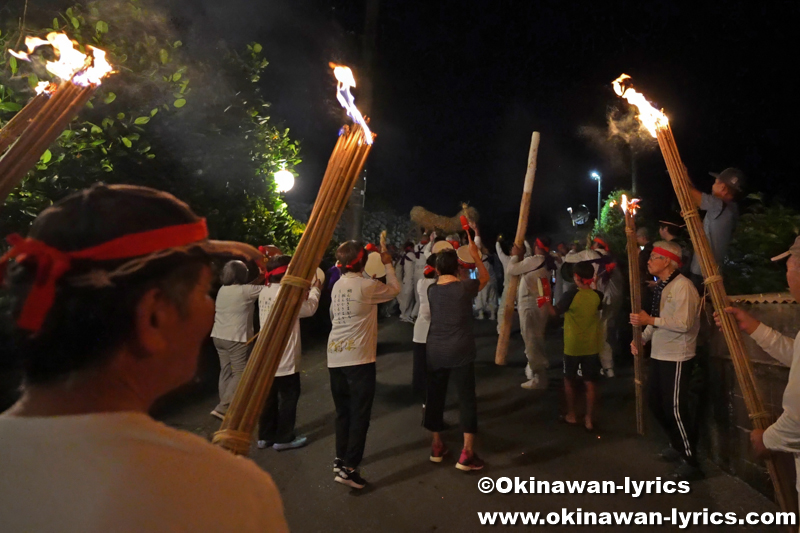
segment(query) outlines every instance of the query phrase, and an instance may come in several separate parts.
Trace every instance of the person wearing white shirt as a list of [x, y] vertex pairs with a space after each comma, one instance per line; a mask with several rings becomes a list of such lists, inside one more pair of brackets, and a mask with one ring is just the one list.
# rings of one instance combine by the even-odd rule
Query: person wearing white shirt
[[490, 276], [489, 281], [480, 291], [478, 295], [475, 299], [474, 306], [478, 313], [477, 318], [482, 321], [488, 312], [489, 319], [493, 321], [497, 319], [497, 308], [498, 304], [496, 283], [493, 269], [490, 258], [481, 240], [477, 223], [470, 221], [470, 226], [475, 233], [475, 243], [481, 251], [481, 259]]
[[427, 365], [426, 360], [426, 347], [427, 337], [430, 325], [430, 307], [428, 297], [428, 290], [436, 281], [436, 273], [435, 266], [436, 254], [431, 254], [426, 260], [425, 278], [417, 282], [417, 297], [420, 302], [419, 314], [415, 322], [413, 334], [412, 389], [421, 394], [423, 399], [425, 398]]
[[336, 411], [336, 457], [334, 461], [335, 481], [357, 489], [363, 488], [367, 482], [359, 475], [357, 469], [363, 457], [376, 385], [377, 319], [377, 305], [397, 297], [401, 289], [393, 268], [391, 254], [381, 251], [381, 259], [386, 269], [386, 284], [364, 276], [363, 272], [367, 256], [362, 244], [355, 241], [347, 241], [337, 248], [336, 256], [343, 274], [332, 290], [330, 311], [332, 328], [328, 341], [327, 358], [332, 394]]
[[[651, 314], [644, 310], [630, 314], [630, 323], [635, 326], [646, 326], [642, 336], [642, 343], [652, 342], [648, 390], [650, 410], [669, 437], [671, 447], [661, 452], [662, 458], [668, 461], [682, 460], [674, 476], [680, 479], [690, 481], [702, 478], [696, 453], [697, 432], [693, 423], [695, 414], [692, 410], [689, 401], [689, 383], [694, 365], [697, 337], [700, 326], [698, 318], [700, 298], [692, 282], [680, 273], [681, 251], [680, 246], [673, 242], [659, 241], [654, 244], [648, 263], [648, 272], [660, 280], [654, 289]], [[636, 346], [631, 342], [631, 352], [637, 356]]]
[[414, 244], [408, 240], [404, 246], [404, 252], [398, 262], [397, 275], [402, 282], [402, 288], [397, 298], [400, 310], [400, 320], [406, 322], [413, 322], [413, 312], [416, 306], [415, 289], [415, 269], [416, 257], [414, 251]]
[[222, 420], [228, 409], [247, 363], [252, 347], [248, 342], [254, 335], [254, 316], [255, 304], [263, 285], [247, 284], [248, 268], [242, 261], [230, 261], [224, 265], [220, 278], [223, 285], [217, 295], [215, 309], [215, 320], [211, 335], [220, 359], [219, 393], [220, 401], [210, 414]]
[[[295, 435], [295, 429], [297, 406], [301, 391], [300, 374], [298, 369], [301, 352], [300, 319], [313, 316], [318, 308], [320, 297], [320, 282], [316, 277], [306, 297], [302, 304], [274, 378], [274, 380], [259, 420], [259, 435], [257, 446], [261, 449], [270, 446], [279, 451], [302, 447], [307, 444], [307, 437]], [[261, 290], [258, 301], [259, 305], [259, 317], [262, 332], [272, 309], [280, 288], [280, 284], [291, 260], [291, 256], [281, 255], [271, 258], [267, 266], [267, 284]]]
[[[238, 258], [259, 264], [264, 260], [257, 249], [244, 244], [209, 241], [205, 222], [173, 196], [153, 189], [123, 185], [97, 185], [67, 197], [38, 215], [25, 240], [15, 243], [0, 266], [11, 303], [13, 340], [6, 355], [21, 365], [23, 373], [22, 396], [15, 405], [0, 415], [0, 529], [4, 533], [54, 532], [65, 533], [122, 533], [196, 531], [211, 533], [288, 533], [281, 497], [271, 477], [250, 459], [234, 455], [196, 435], [158, 423], [147, 414], [158, 398], [192, 380], [197, 370], [197, 359], [214, 322], [211, 258]], [[83, 256], [59, 269], [48, 268], [53, 262], [77, 252]], [[52, 299], [42, 299], [34, 279], [56, 290]], [[111, 263], [107, 259], [110, 252], [117, 258]]]
[[521, 330], [525, 346], [525, 352], [528, 362], [526, 369], [526, 381], [520, 385], [526, 389], [546, 389], [548, 383], [546, 372], [549, 363], [546, 356], [545, 343], [545, 330], [549, 314], [548, 309], [540, 305], [540, 299], [549, 297], [551, 271], [555, 268], [554, 261], [549, 254], [549, 241], [545, 238], [536, 239], [533, 256], [523, 258], [524, 250], [515, 244], [513, 248], [507, 271], [509, 275], [521, 276], [517, 296]]
[[[748, 334], [766, 352], [784, 365], [790, 368], [788, 382], [784, 392], [782, 404], [783, 412], [777, 420], [766, 429], [753, 429], [749, 437], [757, 457], [767, 457], [770, 450], [788, 452], [794, 454], [796, 470], [796, 488], [800, 495], [800, 332], [793, 338], [786, 336], [755, 319], [744, 310], [729, 306], [724, 311], [734, 316], [741, 330]], [[786, 277], [790, 293], [796, 301], [800, 301], [800, 237], [797, 237], [788, 251], [771, 259], [777, 261], [788, 257], [786, 268]], [[715, 316], [716, 323], [720, 326], [719, 317]]]

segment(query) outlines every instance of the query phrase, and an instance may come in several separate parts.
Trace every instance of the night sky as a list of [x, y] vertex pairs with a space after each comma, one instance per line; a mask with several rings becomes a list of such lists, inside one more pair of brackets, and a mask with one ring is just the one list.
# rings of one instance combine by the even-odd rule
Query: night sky
[[[445, 215], [454, 215], [463, 200], [478, 208], [489, 231], [514, 231], [531, 132], [537, 129], [542, 135], [530, 230], [554, 232], [570, 222], [565, 208], [585, 203], [594, 214], [597, 188], [588, 173], [594, 168], [603, 174], [603, 192], [630, 185], [629, 162], [618, 142], [605, 139], [607, 113], [625, 107], [611, 89], [610, 82], [623, 72], [632, 76], [635, 87], [667, 112], [685, 164], [701, 189], [710, 190], [709, 172], [737, 165], [750, 176], [749, 193], [758, 191], [800, 208], [797, 148], [795, 83], [800, 8], [797, 2], [696, 2], [692, 4], [658, 0], [619, 2], [499, 1], [494, 2], [381, 0], [375, 66], [369, 77], [374, 85], [372, 126], [378, 137], [368, 166], [367, 209], [390, 209], [403, 214], [418, 204]], [[358, 82], [367, 71], [361, 44], [365, 2], [302, 0], [261, 2], [242, 0], [188, 2], [173, 0], [173, 9], [195, 32], [236, 44], [259, 40], [270, 63], [264, 81], [265, 96], [273, 103], [272, 116], [302, 141], [303, 162], [297, 169], [301, 177], [287, 201], [312, 202], [343, 118], [334, 94], [335, 83], [326, 64], [331, 60], [352, 65]], [[638, 157], [643, 213], [653, 221], [678, 207], [658, 148]]]

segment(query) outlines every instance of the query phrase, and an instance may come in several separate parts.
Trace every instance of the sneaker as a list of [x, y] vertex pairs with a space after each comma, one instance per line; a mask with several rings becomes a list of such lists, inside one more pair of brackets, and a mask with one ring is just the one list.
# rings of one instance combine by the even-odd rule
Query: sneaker
[[306, 445], [308, 441], [307, 437], [303, 436], [299, 436], [290, 442], [286, 443], [276, 443], [272, 446], [275, 450], [279, 451], [293, 449], [302, 447]]
[[664, 461], [670, 463], [677, 462], [682, 458], [682, 454], [676, 450], [671, 447], [667, 447], [659, 453], [659, 457]]
[[525, 374], [527, 379], [529, 380], [533, 379], [534, 375], [532, 368], [531, 369], [530, 364], [527, 364], [525, 368]]
[[528, 381], [521, 384], [521, 387], [528, 390], [542, 390], [547, 388], [548, 384], [546, 378], [542, 378], [540, 373], [534, 373], [533, 378]]
[[684, 460], [683, 460], [678, 468], [673, 473], [673, 478], [683, 481], [696, 481], [704, 478], [704, 474], [699, 467], [690, 464]]
[[343, 465], [343, 460], [339, 458], [335, 458], [333, 462], [333, 473], [337, 473], [342, 469]]
[[367, 482], [359, 474], [355, 469], [349, 469], [345, 467], [342, 467], [335, 477], [335, 481], [342, 484], [347, 485], [355, 489], [363, 489]]
[[432, 445], [431, 449], [430, 460], [431, 462], [438, 463], [442, 462], [443, 458], [449, 451], [443, 443], [440, 443], [440, 446]]
[[218, 420], [223, 420], [225, 415], [215, 409], [210, 412], [210, 415], [214, 417], [220, 419]]
[[480, 470], [484, 467], [484, 463], [475, 452], [468, 452], [463, 449], [460, 458], [456, 466], [457, 469], [464, 471]]
[[274, 443], [272, 441], [262, 440], [258, 440], [257, 443], [257, 448], [260, 449], [264, 449], [270, 447], [272, 447]]
[[605, 377], [610, 378], [616, 377], [615, 376], [615, 374], [613, 368], [609, 368], [604, 370]]

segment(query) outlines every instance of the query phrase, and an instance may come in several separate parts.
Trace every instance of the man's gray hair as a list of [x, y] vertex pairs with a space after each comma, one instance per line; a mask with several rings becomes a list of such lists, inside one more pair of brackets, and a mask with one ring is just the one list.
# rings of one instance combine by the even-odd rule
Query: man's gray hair
[[[661, 248], [673, 254], [678, 257], [682, 257], [682, 250], [681, 246], [673, 241], [658, 241], [653, 244], [654, 249], [656, 248]], [[676, 269], [681, 268], [677, 261], [670, 259], [670, 263], [672, 267]], [[657, 252], [654, 250], [654, 253], [659, 253]]]
[[636, 236], [639, 237], [648, 238], [649, 240], [649, 232], [647, 228], [645, 227], [639, 227], [636, 232]]
[[248, 274], [248, 269], [244, 262], [237, 260], [233, 260], [226, 263], [223, 268], [220, 277], [222, 284], [226, 286], [231, 285], [245, 284], [247, 282]]

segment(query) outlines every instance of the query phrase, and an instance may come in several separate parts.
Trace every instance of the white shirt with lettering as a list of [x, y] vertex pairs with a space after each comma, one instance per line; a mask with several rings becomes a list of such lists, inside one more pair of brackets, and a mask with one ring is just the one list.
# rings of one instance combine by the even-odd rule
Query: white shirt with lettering
[[[318, 307], [320, 296], [320, 290], [315, 287], [310, 289], [307, 299], [302, 303], [297, 322], [296, 320], [285, 350], [276, 373], [276, 377], [291, 375], [297, 372], [297, 367], [299, 363], [301, 352], [301, 340], [299, 319], [313, 316]], [[272, 283], [271, 285], [263, 287], [258, 300], [259, 304], [259, 318], [262, 330], [263, 329], [276, 298], [280, 287], [280, 283]]]

